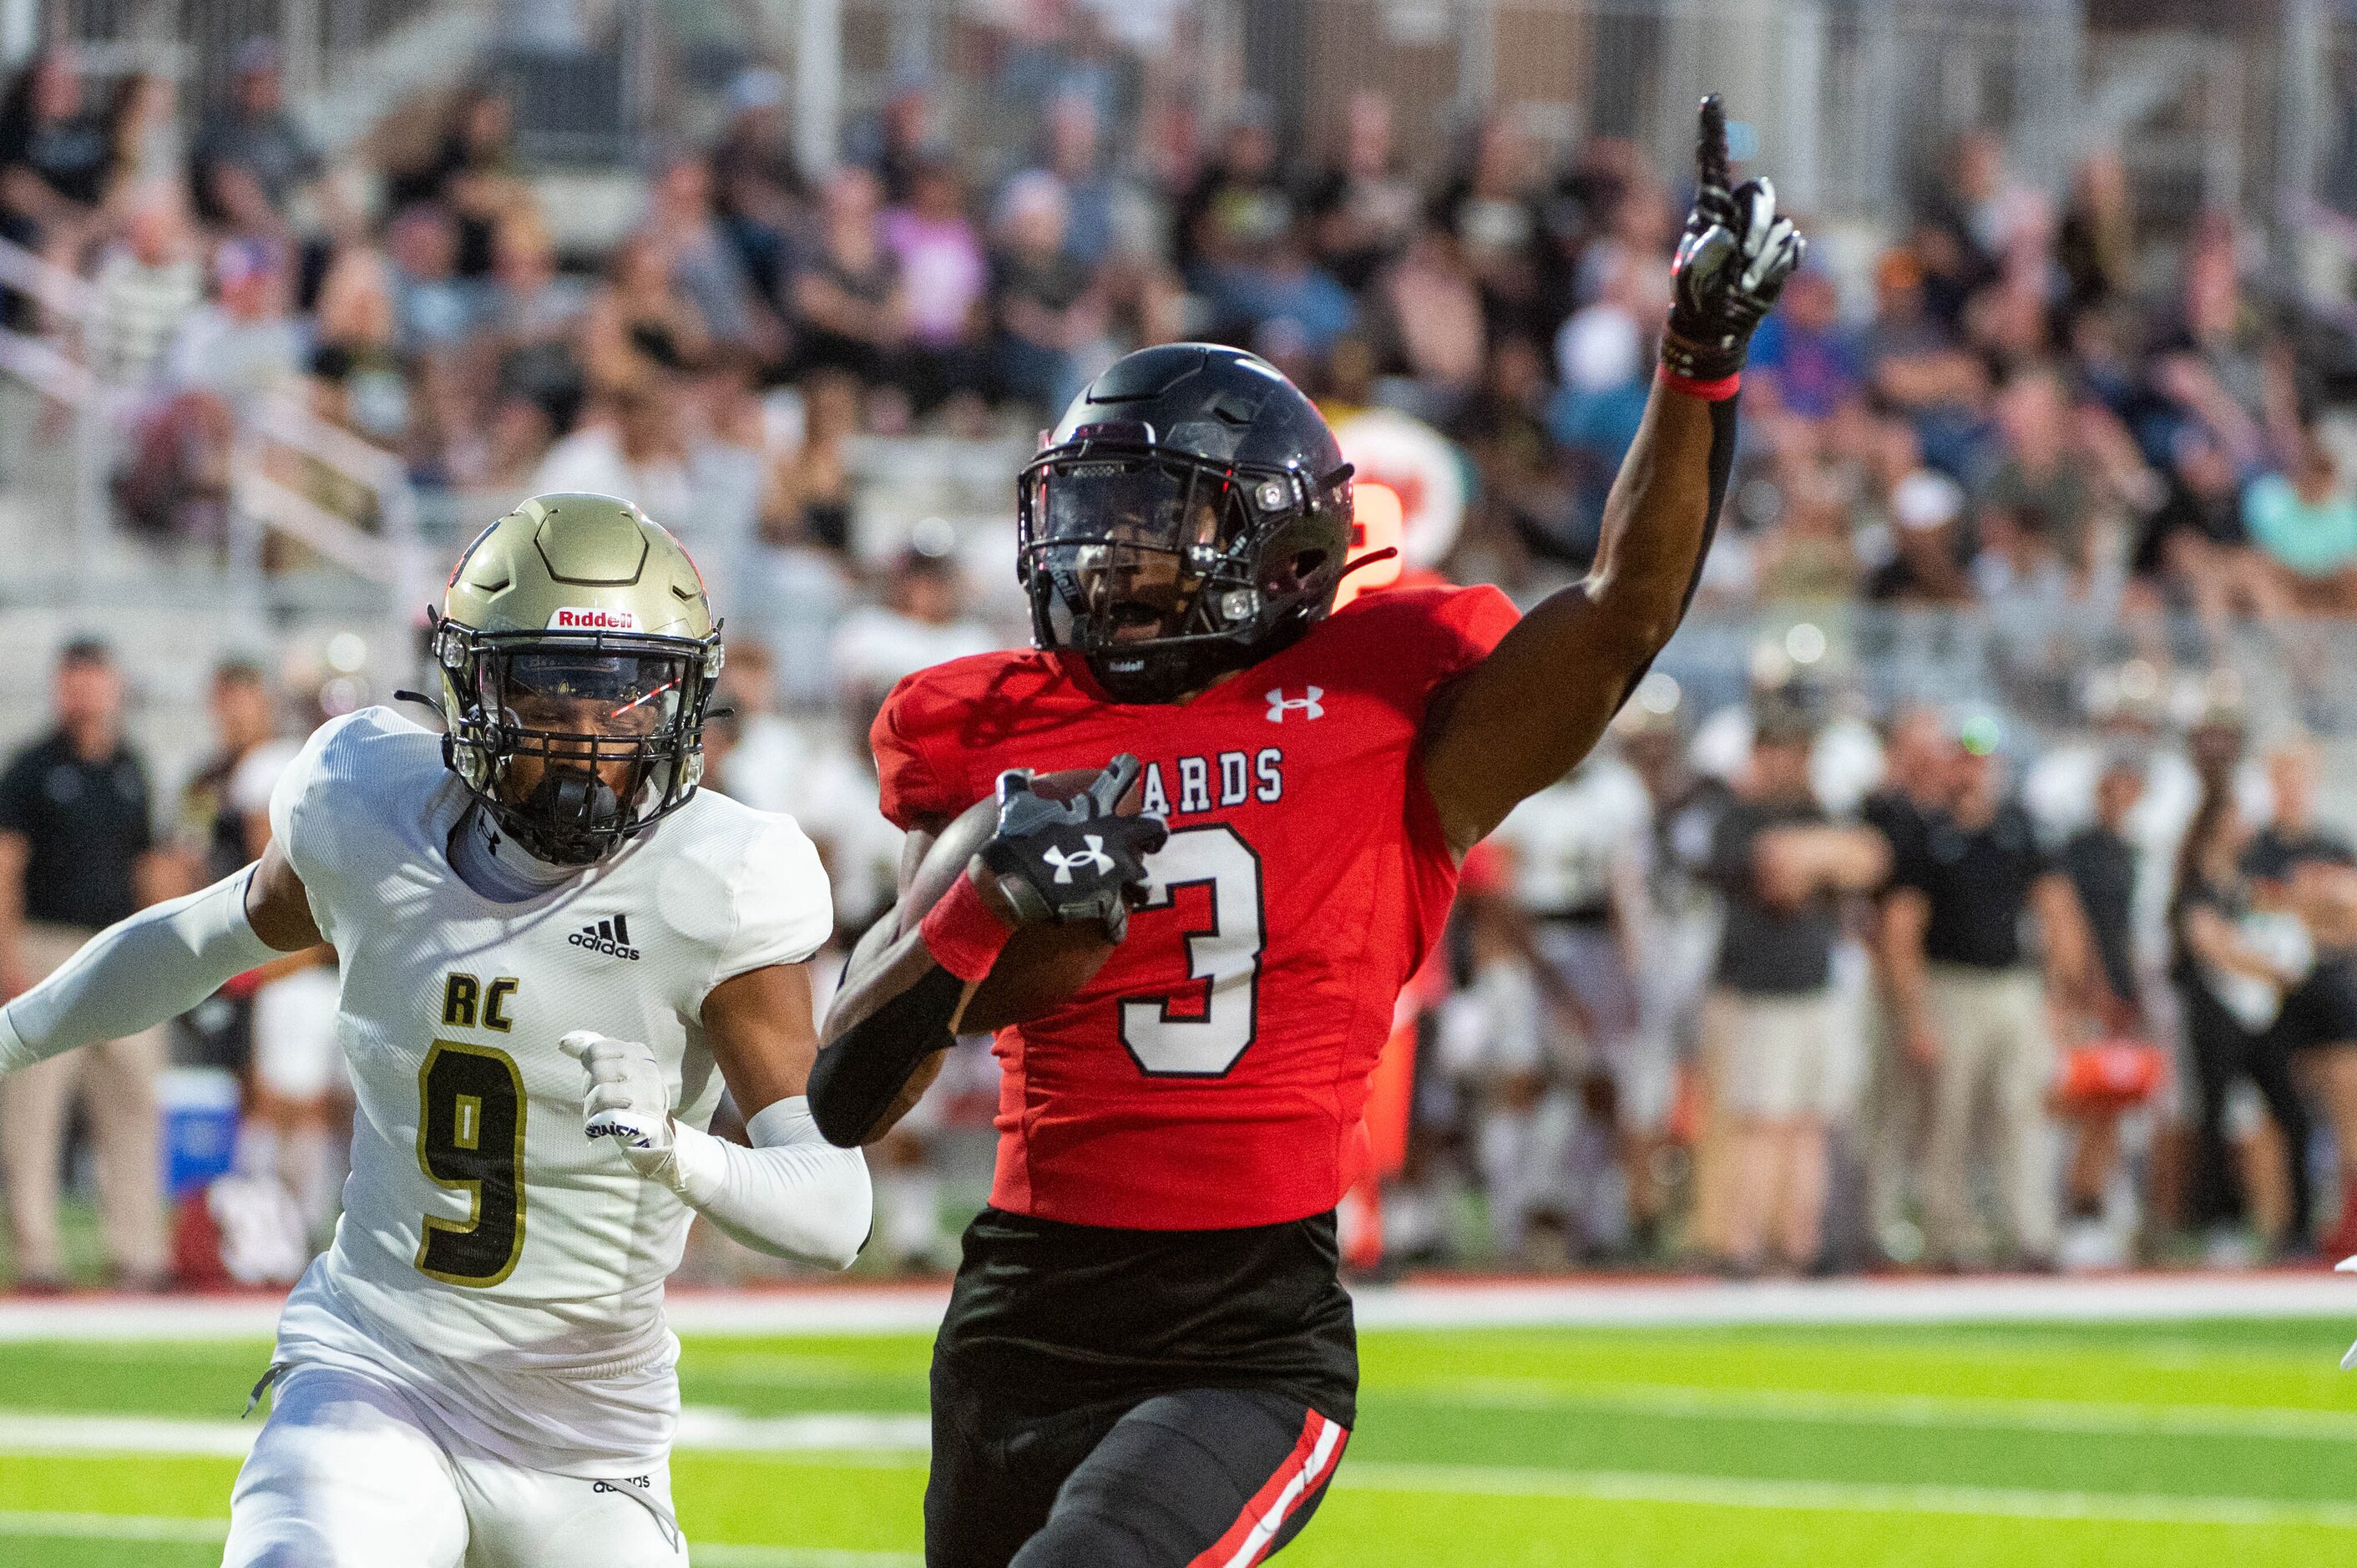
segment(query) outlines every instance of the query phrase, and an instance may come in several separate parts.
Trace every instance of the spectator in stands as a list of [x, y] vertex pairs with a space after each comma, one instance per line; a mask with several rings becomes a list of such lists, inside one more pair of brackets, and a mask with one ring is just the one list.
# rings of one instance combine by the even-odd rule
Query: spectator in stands
[[1052, 421], [1085, 380], [1077, 355], [1103, 329], [1103, 301], [1086, 267], [1066, 249], [1067, 199], [1060, 183], [1047, 174], [1032, 173], [1011, 181], [1000, 199], [992, 263], [991, 307], [997, 329], [992, 355], [1000, 394], [1027, 403]]
[[848, 138], [851, 161], [871, 173], [877, 183], [874, 203], [903, 204], [910, 198], [916, 170], [937, 147], [936, 105], [931, 86], [921, 76], [909, 74], [895, 81], [873, 119], [855, 128]]
[[2243, 499], [2243, 523], [2257, 547], [2278, 569], [2293, 604], [2304, 610], [2332, 614], [2357, 613], [2357, 499], [2320, 425], [2312, 422], [2301, 431], [2296, 457], [2287, 472], [2265, 474], [2249, 484]]
[[1437, 211], [1479, 282], [1488, 333], [1523, 332], [1544, 341], [1555, 328], [1546, 293], [1544, 226], [1537, 201], [1535, 156], [1530, 139], [1512, 113], [1492, 113], [1473, 131], [1457, 175], [1439, 198]]
[[226, 539], [230, 456], [236, 422], [266, 399], [298, 389], [305, 363], [302, 326], [287, 315], [285, 284], [274, 250], [263, 241], [233, 240], [217, 247], [213, 265], [215, 298], [184, 316], [163, 357], [157, 395], [135, 410], [130, 454], [113, 481], [113, 496], [131, 525], [154, 534], [221, 542]]
[[493, 270], [495, 232], [505, 217], [529, 200], [514, 151], [512, 107], [503, 91], [485, 83], [464, 87], [453, 100], [432, 157], [422, 166], [395, 175], [387, 181], [386, 204], [396, 212], [420, 203], [433, 203], [449, 214], [455, 228], [454, 273], [462, 279], [482, 279]]
[[1844, 896], [1871, 891], [1889, 865], [1888, 847], [1871, 829], [1833, 824], [1813, 791], [1808, 763], [1815, 727], [1797, 707], [1770, 703], [1760, 715], [1749, 767], [1715, 829], [1710, 870], [1725, 895], [1727, 913], [1711, 999], [1706, 1011], [1704, 1057], [1709, 1077], [1715, 1126], [1725, 1130], [1727, 1146], [1714, 1165], [1726, 1187], [1727, 1265], [1747, 1273], [1771, 1261], [1788, 1270], [1807, 1270], [1818, 1262], [1827, 1188], [1827, 1131], [1841, 1113], [1834, 1050], [1832, 960]]
[[875, 173], [855, 166], [837, 170], [824, 188], [818, 227], [811, 245], [795, 263], [787, 294], [800, 336], [800, 362], [805, 367], [844, 370], [872, 387], [895, 373], [908, 332], [907, 298], [898, 263], [883, 237], [878, 209], [884, 189]]
[[159, 182], [185, 187], [186, 156], [179, 119], [178, 91], [172, 76], [160, 71], [142, 70], [121, 79], [112, 100], [107, 117], [112, 160], [107, 208], [118, 209], [125, 197], [134, 198]]
[[2007, 381], [1994, 405], [2000, 441], [1992, 467], [1975, 488], [1974, 512], [1978, 548], [1973, 570], [1984, 596], [1993, 599], [2027, 597], [2050, 601], [2083, 594], [2090, 563], [2090, 534], [2097, 497], [2093, 477], [2070, 448], [2071, 404], [2059, 378], [2050, 366], [2018, 371]]
[[51, 49], [38, 56], [13, 80], [0, 103], [0, 238], [38, 252], [57, 264], [72, 267], [93, 231], [99, 205], [107, 191], [115, 161], [104, 119], [87, 105], [82, 77], [65, 52]]
[[1092, 272], [1125, 244], [1134, 246], [1137, 236], [1122, 234], [1133, 196], [1104, 164], [1100, 119], [1094, 102], [1084, 93], [1068, 91], [1058, 95], [1046, 111], [1043, 132], [1044, 148], [1037, 166], [1016, 178], [1033, 173], [1049, 175], [1062, 186], [1068, 206], [1063, 249], [1082, 269]]
[[835, 639], [832, 660], [838, 682], [854, 711], [876, 709], [895, 682], [920, 669], [998, 647], [998, 636], [965, 611], [963, 577], [954, 558], [911, 548], [899, 557], [883, 585], [882, 604], [859, 607], [845, 618]]
[[96, 304], [88, 327], [90, 364], [97, 376], [108, 385], [130, 390], [147, 386], [180, 324], [203, 303], [205, 273], [202, 258], [188, 228], [182, 193], [177, 183], [155, 183], [145, 187], [126, 200], [124, 238], [105, 252], [95, 278]]
[[1592, 554], [1611, 484], [1637, 434], [1651, 391], [1644, 328], [1626, 305], [1607, 297], [1568, 317], [1555, 340], [1557, 390], [1546, 410], [1547, 433], [1565, 456], [1575, 490], [1575, 513], [1586, 554]]
[[448, 209], [436, 203], [419, 202], [399, 211], [387, 229], [385, 248], [395, 312], [398, 349], [406, 355], [422, 356], [456, 350], [477, 327], [477, 290], [457, 274], [459, 231]]
[[2283, 923], [2255, 919], [2251, 886], [2242, 863], [2251, 837], [2227, 775], [2213, 769], [2179, 853], [2169, 913], [2172, 944], [2171, 975], [2180, 1000], [2186, 1043], [2197, 1089], [2197, 1138], [2191, 1201], [2194, 1222], [2207, 1229], [2210, 1262], [2229, 1263], [2245, 1255], [2236, 1226], [2246, 1215], [2249, 1180], [2229, 1148], [2231, 1092], [2246, 1076], [2261, 1093], [2282, 1137], [2289, 1202], [2283, 1235], [2266, 1239], [2269, 1246], [2298, 1256], [2308, 1251], [2311, 1198], [2306, 1160], [2309, 1129], [2307, 1108], [2290, 1077], [2288, 1041], [2276, 1026], [2285, 996], [2298, 981], [2298, 958]]
[[1778, 310], [1763, 322], [1746, 369], [1783, 409], [1813, 422], [1828, 418], [1859, 394], [1864, 384], [1864, 369], [1854, 334], [1840, 324], [1838, 297], [1832, 280], [1820, 266], [1802, 269], [1787, 285]]
[[[14, 997], [64, 962], [100, 929], [179, 889], [154, 839], [148, 771], [123, 736], [124, 681], [105, 644], [84, 639], [68, 644], [58, 658], [53, 682], [54, 729], [17, 752], [0, 774], [0, 993]], [[115, 1283], [132, 1289], [156, 1288], [166, 1274], [155, 1080], [167, 1060], [166, 1033], [159, 1027], [125, 1039], [97, 1044], [16, 1073], [0, 1089], [0, 1168], [5, 1171], [19, 1289], [58, 1289], [66, 1282], [56, 1224], [67, 1108], [78, 1095], [96, 1148], [103, 1236]]]
[[672, 287], [699, 316], [704, 335], [717, 347], [765, 360], [778, 360], [785, 347], [782, 328], [765, 302], [758, 296], [716, 211], [710, 171], [704, 159], [683, 148], [667, 156], [655, 177], [649, 222], [667, 257]]
[[1457, 236], [1446, 228], [1429, 224], [1414, 236], [1402, 257], [1383, 274], [1377, 286], [1383, 320], [1405, 370], [1414, 380], [1415, 412], [1429, 419], [1444, 420], [1478, 383], [1488, 342], [1480, 280]]
[[247, 40], [237, 49], [226, 101], [210, 108], [200, 124], [191, 151], [192, 176], [199, 214], [206, 222], [236, 231], [257, 234], [282, 232], [288, 203], [296, 191], [316, 178], [323, 166], [318, 153], [285, 106], [281, 55], [275, 41], [259, 38]]
[[726, 119], [710, 154], [711, 178], [716, 213], [745, 274], [771, 310], [782, 313], [786, 302], [780, 291], [785, 274], [787, 246], [802, 227], [805, 216], [802, 183], [788, 142], [785, 113], [786, 82], [778, 71], [759, 66], [745, 68], [730, 83], [726, 101]]
[[1355, 91], [1346, 102], [1339, 158], [1316, 180], [1307, 204], [1316, 255], [1326, 271], [1352, 291], [1364, 291], [1389, 263], [1405, 250], [1417, 225], [1422, 201], [1400, 158], [1395, 142], [1394, 113], [1390, 100], [1371, 90]]
[[[1974, 1170], [1986, 1160], [2007, 1229], [2006, 1257], [2027, 1267], [2050, 1267], [2055, 1262], [2059, 1226], [2045, 1095], [2055, 1058], [2046, 1014], [2049, 1000], [2076, 1002], [2086, 994], [2090, 961], [2084, 920], [2069, 881], [2040, 844], [2028, 812], [2002, 788], [1995, 720], [1975, 714], [1959, 730], [1950, 805], [1926, 823], [1919, 851], [1900, 861], [1884, 919], [1885, 962], [1906, 1047], [1929, 1079], [1930, 1122], [1922, 1169], [1925, 1245], [1932, 1261], [1950, 1268], [1985, 1262], [1994, 1255], [1975, 1209]], [[2022, 939], [2022, 926], [2034, 914], [2044, 944], [2045, 982]]]
[[860, 388], [854, 379], [839, 371], [813, 373], [802, 384], [803, 431], [802, 440], [773, 465], [762, 512], [762, 536], [770, 545], [782, 549], [812, 547], [840, 554], [852, 548], [856, 499], [847, 446], [859, 428]]
[[973, 397], [984, 382], [976, 351], [991, 271], [982, 241], [967, 216], [965, 192], [953, 164], [938, 157], [921, 164], [914, 173], [910, 204], [888, 210], [882, 231], [904, 283], [909, 327], [909, 384], [918, 413], [927, 413], [953, 396]]
[[260, 241], [242, 240], [223, 243], [214, 252], [214, 300], [184, 317], [165, 360], [166, 383], [178, 392], [204, 394], [235, 413], [292, 386], [303, 362], [304, 327], [288, 314], [287, 284], [276, 249]]
[[688, 532], [693, 521], [694, 488], [690, 473], [691, 435], [683, 399], [690, 363], [662, 327], [642, 323], [633, 326], [620, 347], [593, 367], [593, 379], [581, 425], [552, 445], [532, 479], [531, 490], [541, 493], [576, 491], [630, 497], [652, 517]]
[[2273, 620], [2291, 612], [2291, 598], [2284, 578], [2266, 555], [2255, 549], [2244, 519], [2242, 489], [2230, 454], [2205, 425], [2190, 423], [2179, 425], [2169, 438], [2162, 504], [2147, 517], [2135, 548], [2134, 569], [2154, 581], [2169, 601], [2190, 605], [2205, 627], [2219, 631], [2235, 613]]
[[1214, 269], [1244, 262], [1287, 233], [1296, 220], [1295, 205], [1282, 175], [1273, 105], [1257, 96], [1246, 99], [1221, 138], [1218, 151], [1179, 206], [1176, 216], [1175, 255], [1189, 286], [1201, 291], [1211, 286]]

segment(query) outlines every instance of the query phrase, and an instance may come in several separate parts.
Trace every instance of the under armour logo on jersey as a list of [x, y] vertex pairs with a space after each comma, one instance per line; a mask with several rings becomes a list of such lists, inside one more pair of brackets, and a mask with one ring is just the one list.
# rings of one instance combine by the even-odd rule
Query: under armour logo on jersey
[[1042, 859], [1056, 869], [1055, 883], [1067, 886], [1072, 882], [1074, 868], [1090, 867], [1095, 875], [1103, 876], [1114, 871], [1116, 865], [1113, 857], [1103, 853], [1102, 835], [1089, 834], [1083, 837], [1084, 849], [1076, 854], [1068, 854], [1060, 848], [1051, 847], [1043, 852]]
[[1306, 687], [1307, 695], [1299, 698], [1286, 698], [1282, 688], [1272, 689], [1265, 694], [1268, 703], [1267, 721], [1273, 723], [1282, 723], [1288, 712], [1301, 712], [1308, 721], [1323, 717], [1322, 688], [1315, 685]]
[[635, 961], [640, 958], [640, 951], [630, 944], [626, 914], [618, 914], [610, 918], [597, 921], [570, 935], [567, 940], [570, 944], [602, 954]]

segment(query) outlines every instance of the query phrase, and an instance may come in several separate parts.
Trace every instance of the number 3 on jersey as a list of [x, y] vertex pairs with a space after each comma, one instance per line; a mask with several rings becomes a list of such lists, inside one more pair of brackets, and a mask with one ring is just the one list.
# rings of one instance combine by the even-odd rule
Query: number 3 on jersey
[[1210, 924], [1184, 931], [1189, 984], [1164, 995], [1125, 997], [1120, 1004], [1120, 1037], [1147, 1076], [1219, 1077], [1230, 1071], [1255, 1036], [1258, 974], [1264, 941], [1261, 866], [1257, 854], [1231, 826], [1216, 824], [1176, 831], [1147, 863], [1152, 878], [1139, 913], [1174, 906], [1178, 889], [1202, 885], [1210, 889]]
[[422, 1273], [448, 1283], [482, 1289], [506, 1281], [520, 1259], [524, 1230], [524, 1208], [521, 1179], [526, 1103], [519, 1069], [511, 1056], [490, 1047], [436, 1039], [420, 1069], [419, 1162], [425, 1175], [439, 1186], [468, 1193], [470, 1217], [465, 1223], [426, 1215], [415, 1265]]

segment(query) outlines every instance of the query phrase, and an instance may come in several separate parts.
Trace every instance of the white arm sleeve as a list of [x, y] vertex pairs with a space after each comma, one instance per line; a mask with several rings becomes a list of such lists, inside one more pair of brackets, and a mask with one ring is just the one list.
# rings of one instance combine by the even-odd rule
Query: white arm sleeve
[[0, 1074], [94, 1042], [126, 1037], [188, 1011], [232, 977], [280, 955], [253, 931], [245, 911], [245, 894], [253, 868], [248, 865], [205, 890], [146, 908], [97, 934], [56, 972], [0, 1010]]
[[673, 1190], [731, 1237], [759, 1251], [846, 1268], [858, 1257], [872, 1226], [872, 1198], [867, 1168], [860, 1150], [837, 1148], [823, 1139], [802, 1095], [774, 1102], [749, 1119], [746, 1127], [754, 1147], [743, 1148], [682, 1122], [673, 1123], [674, 1158], [666, 1172]]

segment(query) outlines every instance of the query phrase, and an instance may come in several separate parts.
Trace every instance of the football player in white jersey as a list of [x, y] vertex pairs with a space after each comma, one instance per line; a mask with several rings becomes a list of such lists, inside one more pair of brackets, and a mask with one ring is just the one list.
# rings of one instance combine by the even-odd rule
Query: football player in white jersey
[[[274, 954], [332, 942], [341, 974], [338, 1031], [358, 1101], [350, 1182], [335, 1239], [286, 1303], [274, 1359], [274, 1408], [236, 1483], [225, 1562], [236, 1568], [629, 1568], [687, 1561], [668, 1492], [678, 1344], [662, 1316], [663, 1280], [679, 1260], [692, 1209], [762, 1251], [847, 1266], [870, 1228], [870, 1190], [863, 1158], [818, 1136], [803, 1094], [815, 1039], [805, 961], [830, 934], [829, 888], [813, 849], [793, 822], [697, 789], [704, 711], [722, 655], [700, 577], [674, 539], [624, 500], [562, 493], [531, 499], [480, 535], [457, 564], [431, 637], [447, 736], [370, 708], [318, 730], [273, 792], [273, 844], [253, 867], [103, 931], [59, 973], [0, 1010], [0, 1070], [163, 1021]], [[704, 1133], [725, 1085], [746, 1118], [750, 1148]]]

